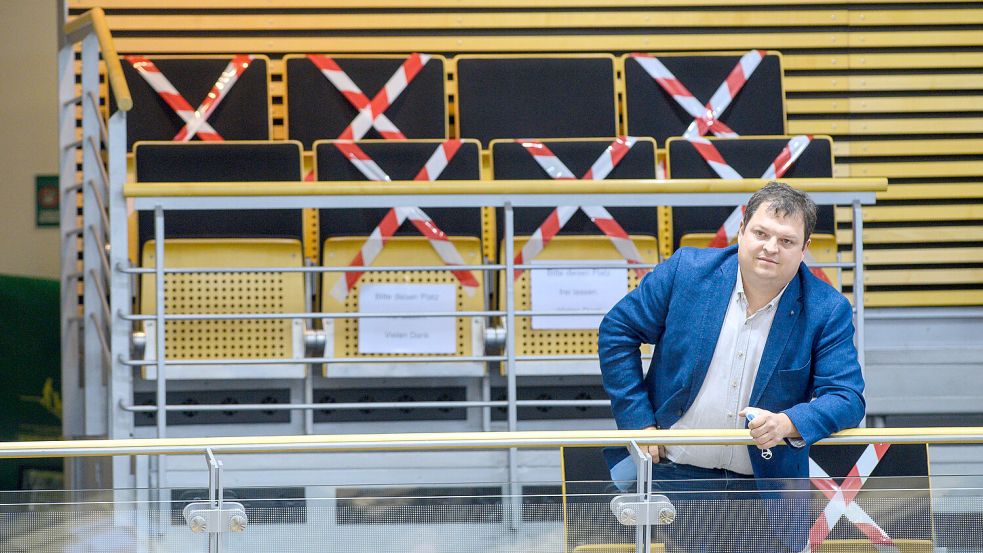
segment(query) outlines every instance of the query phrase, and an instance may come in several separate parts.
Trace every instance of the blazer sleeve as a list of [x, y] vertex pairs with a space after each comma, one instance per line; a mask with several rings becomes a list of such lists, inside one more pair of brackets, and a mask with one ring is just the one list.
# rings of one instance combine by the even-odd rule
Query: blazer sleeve
[[619, 429], [637, 429], [656, 425], [655, 409], [644, 384], [639, 347], [643, 344], [656, 344], [664, 330], [673, 284], [681, 256], [678, 252], [665, 262], [656, 266], [652, 272], [645, 276], [638, 287], [627, 295], [613, 307], [603, 319], [599, 328], [598, 352], [604, 387], [611, 400], [613, 414]]
[[813, 400], [807, 403], [800, 403], [784, 411], [795, 425], [805, 442], [810, 445], [838, 431], [857, 426], [865, 416], [864, 382], [853, 340], [854, 334], [850, 304], [845, 298], [839, 297], [813, 349]]

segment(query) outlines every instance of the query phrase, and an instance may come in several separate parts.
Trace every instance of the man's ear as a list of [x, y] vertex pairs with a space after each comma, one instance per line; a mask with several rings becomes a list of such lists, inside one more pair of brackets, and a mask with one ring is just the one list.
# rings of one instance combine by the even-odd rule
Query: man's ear
[[805, 242], [802, 252], [802, 261], [806, 260], [805, 259], [806, 254], [811, 244], [811, 238]]
[[744, 228], [744, 222], [743, 217], [739, 223], [739, 226], [737, 234], [737, 244], [740, 245], [742, 234], [743, 236]]

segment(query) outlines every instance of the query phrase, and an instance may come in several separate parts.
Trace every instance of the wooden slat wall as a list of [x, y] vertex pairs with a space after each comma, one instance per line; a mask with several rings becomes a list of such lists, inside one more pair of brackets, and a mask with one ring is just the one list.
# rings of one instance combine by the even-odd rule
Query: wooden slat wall
[[[97, 5], [105, 10], [120, 53], [167, 54], [264, 53], [273, 58], [275, 136], [282, 139], [282, 54], [307, 52], [388, 53], [559, 52], [702, 51], [757, 48], [781, 50], [784, 55], [788, 96], [789, 132], [833, 135], [837, 176], [889, 176], [892, 189], [879, 197], [879, 205], [865, 210], [867, 302], [872, 306], [983, 305], [983, 6], [979, 1], [831, 0], [662, 0], [655, 6], [644, 0], [428, 0], [412, 3], [394, 0], [211, 0], [171, 0], [165, 4], [144, 0], [69, 0], [72, 16]], [[843, 208], [838, 236], [845, 259], [850, 257], [852, 239]]]

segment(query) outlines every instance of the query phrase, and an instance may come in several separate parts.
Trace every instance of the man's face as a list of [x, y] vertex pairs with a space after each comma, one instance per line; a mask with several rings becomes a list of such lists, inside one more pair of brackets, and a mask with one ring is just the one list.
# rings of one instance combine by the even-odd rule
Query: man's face
[[746, 225], [742, 222], [738, 235], [738, 253], [742, 276], [745, 286], [763, 287], [769, 289], [782, 288], [792, 279], [804, 258], [807, 245], [804, 239], [804, 222], [801, 215], [787, 216], [778, 216], [770, 211], [770, 203], [765, 202], [759, 206]]

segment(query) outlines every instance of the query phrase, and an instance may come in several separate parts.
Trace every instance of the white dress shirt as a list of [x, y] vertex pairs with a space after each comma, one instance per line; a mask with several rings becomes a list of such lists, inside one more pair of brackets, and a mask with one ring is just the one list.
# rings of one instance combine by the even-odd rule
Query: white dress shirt
[[[744, 429], [745, 419], [737, 413], [747, 406], [758, 368], [783, 290], [765, 306], [748, 316], [748, 302], [744, 292], [740, 269], [736, 280], [706, 377], [692, 405], [671, 428], [676, 429]], [[707, 468], [728, 470], [749, 475], [753, 473], [747, 446], [666, 446], [666, 453], [670, 461]]]

